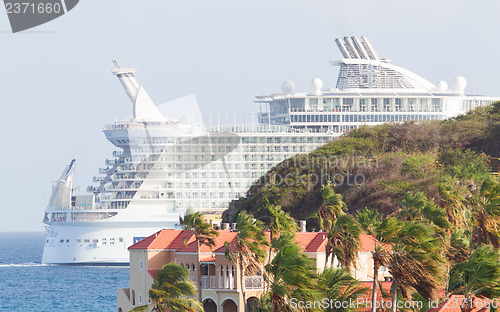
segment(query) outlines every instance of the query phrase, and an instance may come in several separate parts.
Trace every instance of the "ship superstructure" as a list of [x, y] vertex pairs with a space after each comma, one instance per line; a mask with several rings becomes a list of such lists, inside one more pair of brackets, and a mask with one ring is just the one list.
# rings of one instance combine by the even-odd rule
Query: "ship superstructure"
[[259, 115], [258, 123], [211, 126], [168, 117], [154, 103], [134, 76], [135, 70], [121, 67], [116, 61], [113, 72], [121, 82], [133, 105], [132, 119], [106, 125], [103, 130], [106, 137], [116, 148], [111, 158], [107, 159], [85, 195], [75, 194], [72, 183], [76, 163], [74, 159], [53, 186], [53, 194], [43, 217], [49, 233], [44, 247], [43, 262], [63, 264], [127, 264], [129, 259], [127, 247], [163, 228], [179, 228], [179, 218], [189, 209], [215, 215], [228, 208], [230, 201], [244, 196], [250, 186], [274, 166], [293, 155], [310, 152], [350, 130], [361, 126], [393, 121], [444, 119], [499, 100], [499, 98], [468, 95], [464, 93], [465, 79], [458, 77], [453, 90], [448, 90], [445, 83], [440, 82], [436, 86], [415, 74], [391, 64], [388, 60], [380, 59], [367, 38], [347, 37], [335, 40], [343, 56], [336, 64], [341, 66], [335, 89], [323, 90], [321, 80], [313, 79], [313, 92], [296, 93], [292, 82], [283, 83], [281, 93], [256, 97], [256, 102], [265, 107]]
[[188, 209], [215, 215], [219, 214], [228, 207], [230, 201], [242, 197], [253, 183], [279, 162], [296, 154], [309, 152], [333, 139], [335, 135], [323, 133], [311, 135], [303, 131], [277, 125], [241, 124], [210, 126], [204, 127], [164, 117], [135, 78], [133, 69], [123, 69], [115, 62], [117, 68], [113, 71], [120, 80], [133, 104], [133, 119], [104, 126], [105, 137], [118, 148], [113, 153], [114, 158], [105, 160], [105, 167], [99, 169], [100, 176], [94, 177], [94, 185], [87, 188], [89, 194], [75, 195], [72, 191], [72, 183], [75, 160], [64, 172], [59, 181], [54, 182], [53, 196], [60, 200], [50, 202], [45, 213], [44, 221], [50, 228], [44, 251], [43, 263], [128, 263], [127, 247], [160, 228], [179, 228], [179, 217]]
[[334, 39], [343, 57], [338, 61], [332, 61], [331, 64], [340, 67], [335, 89], [324, 89], [322, 80], [315, 78], [312, 82], [313, 92], [295, 93], [295, 85], [290, 80], [283, 83], [281, 93], [256, 97], [255, 102], [261, 104], [260, 123], [287, 126], [296, 129], [303, 129], [310, 132], [331, 132], [340, 134], [365, 125], [373, 125], [389, 122], [440, 120], [459, 115], [477, 107], [488, 105], [500, 99], [499, 97], [482, 96], [465, 93], [466, 81], [461, 75], [455, 78], [452, 89], [448, 89], [448, 84], [442, 80], [435, 85], [418, 75], [405, 69], [392, 64], [389, 59], [380, 59], [367, 37], [346, 37]]

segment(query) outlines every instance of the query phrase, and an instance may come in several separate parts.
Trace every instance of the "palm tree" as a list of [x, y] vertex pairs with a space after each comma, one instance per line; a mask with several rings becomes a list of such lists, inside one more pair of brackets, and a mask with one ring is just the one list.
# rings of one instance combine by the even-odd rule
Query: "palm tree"
[[322, 191], [321, 191], [323, 202], [318, 211], [319, 222], [320, 224], [320, 228], [325, 231], [328, 231], [331, 227], [332, 222], [336, 219], [338, 215], [342, 214], [343, 210], [346, 209], [346, 205], [342, 199], [342, 195], [335, 193], [332, 184], [327, 184], [322, 187]]
[[438, 184], [438, 190], [440, 197], [439, 204], [446, 209], [447, 216], [449, 221], [454, 228], [464, 228], [469, 226], [469, 218], [467, 215], [467, 208], [465, 210], [464, 199], [457, 190], [453, 190], [449, 185], [442, 183]]
[[357, 212], [356, 217], [362, 228], [367, 234], [371, 235], [375, 234], [375, 231], [378, 226], [381, 222], [382, 217], [380, 213], [376, 210], [372, 210], [365, 207], [364, 209]]
[[384, 243], [390, 243], [393, 251], [389, 254], [387, 263], [393, 279], [392, 290], [392, 312], [396, 311], [397, 294], [399, 290], [405, 299], [409, 299], [411, 294], [411, 289], [415, 289], [419, 294], [425, 298], [434, 298], [435, 293], [440, 282], [443, 261], [442, 250], [442, 239], [438, 237], [433, 227], [421, 221], [401, 221], [391, 218], [387, 218], [379, 227], [377, 236], [378, 240]]
[[196, 291], [193, 283], [190, 279], [187, 269], [179, 265], [172, 263], [168, 263], [160, 270], [154, 274], [154, 282], [149, 292], [149, 295], [152, 303], [148, 305], [139, 306], [129, 311], [136, 312], [145, 311], [152, 308], [152, 311], [159, 312], [203, 312], [203, 307], [200, 302], [194, 299], [190, 298], [196, 295]]
[[500, 185], [498, 182], [491, 180], [486, 180], [483, 184], [480, 190], [480, 201], [474, 208], [473, 213], [474, 225], [473, 236], [474, 244], [471, 244], [471, 248], [485, 244], [491, 245], [496, 248], [500, 248]]
[[215, 240], [219, 236], [219, 232], [213, 229], [212, 226], [205, 221], [202, 214], [200, 212], [196, 212], [185, 215], [184, 219], [180, 217], [180, 223], [184, 230], [190, 230], [194, 231], [197, 247], [197, 271], [198, 293], [199, 301], [202, 301], [201, 281], [201, 277], [200, 250], [201, 245], [205, 245], [211, 248], [216, 245]]
[[240, 284], [244, 299], [245, 297], [244, 277], [248, 274], [255, 274], [261, 270], [266, 257], [266, 251], [264, 248], [269, 245], [267, 238], [264, 232], [264, 227], [262, 222], [254, 219], [253, 216], [243, 212], [238, 214], [236, 228], [237, 226], [238, 234], [234, 240], [229, 245], [226, 241], [225, 246], [226, 251], [225, 253], [226, 257], [232, 262], [238, 265], [240, 277]]
[[271, 244], [269, 252], [267, 264], [271, 262], [273, 251], [273, 246], [272, 242], [273, 242], [275, 236], [279, 235], [283, 232], [295, 232], [298, 228], [296, 221], [286, 212], [282, 211], [281, 206], [266, 204], [267, 208], [270, 215], [269, 227]]
[[[348, 269], [344, 268], [339, 269], [331, 268], [327, 268], [319, 274], [318, 281], [323, 293], [323, 298], [340, 302], [356, 302], [357, 298], [365, 294], [368, 290], [368, 288], [362, 287], [359, 281], [352, 277]], [[349, 311], [349, 309], [341, 308], [337, 308], [329, 305], [324, 311], [328, 312], [341, 311]]]
[[[327, 261], [330, 254], [332, 254], [332, 263], [335, 256], [343, 268], [348, 268], [352, 266], [356, 267], [356, 261], [360, 245], [360, 235], [362, 231], [360, 226], [352, 215], [345, 214], [341, 214], [332, 223], [328, 233], [327, 252], [326, 257]], [[328, 251], [331, 251], [329, 254]]]
[[[318, 216], [320, 229], [323, 231], [329, 232], [331, 229], [334, 222], [338, 216], [342, 214], [344, 209], [348, 206], [343, 202], [341, 194], [335, 193], [333, 186], [329, 183], [322, 186], [322, 191], [321, 191], [323, 202], [318, 211]], [[333, 252], [333, 247], [330, 243], [325, 246], [325, 267], [327, 267], [329, 257]], [[333, 263], [333, 257], [332, 260]]]
[[[292, 297], [298, 301], [312, 302], [320, 299], [316, 277], [316, 268], [313, 259], [304, 254], [299, 244], [294, 241], [295, 232], [283, 232], [278, 239], [273, 240], [273, 246], [277, 252], [272, 262], [266, 265], [266, 271], [270, 279], [270, 292], [267, 297], [268, 305], [273, 312], [282, 311], [302, 311], [300, 308], [294, 307], [290, 304]], [[313, 309], [303, 309], [309, 311], [313, 311]]]
[[[447, 231], [450, 229], [450, 225], [447, 214], [445, 209], [437, 206], [433, 201], [429, 201], [421, 191], [414, 194], [407, 192], [401, 203], [402, 208], [399, 212], [398, 217], [402, 220], [422, 220], [433, 224], [443, 231]], [[441, 231], [441, 235], [444, 237], [446, 233]]]
[[372, 297], [372, 312], [376, 312], [376, 306], [375, 304], [377, 300], [378, 284], [378, 280], [379, 270], [381, 266], [385, 266], [387, 264], [389, 255], [382, 245], [377, 244], [374, 251], [372, 252], [373, 266], [373, 274]]
[[455, 294], [460, 294], [465, 296], [465, 304], [462, 308], [463, 311], [470, 311], [474, 307], [470, 305], [474, 297], [482, 297], [492, 299], [500, 297], [500, 255], [499, 251], [488, 245], [482, 245], [475, 250], [470, 256], [467, 262], [458, 263], [451, 269], [448, 290]]

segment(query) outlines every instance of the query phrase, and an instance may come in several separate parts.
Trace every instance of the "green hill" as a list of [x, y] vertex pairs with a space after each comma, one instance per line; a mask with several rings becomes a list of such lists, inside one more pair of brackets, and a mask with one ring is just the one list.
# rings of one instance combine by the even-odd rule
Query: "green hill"
[[422, 192], [439, 205], [444, 200], [440, 196], [439, 187], [445, 186], [449, 191], [456, 192], [465, 198], [472, 196], [484, 180], [500, 170], [500, 103], [496, 103], [491, 106], [474, 110], [465, 115], [444, 121], [393, 123], [358, 129], [308, 154], [297, 155], [283, 162], [272, 169], [254, 185], [249, 190], [246, 197], [233, 202], [224, 216], [225, 222], [232, 221], [239, 211], [246, 210], [263, 221], [267, 220], [265, 207], [266, 199], [272, 204], [279, 205], [295, 218], [308, 220], [308, 230], [317, 229], [316, 212], [322, 203], [321, 186], [329, 183], [335, 186], [335, 191], [341, 194], [348, 207], [348, 213], [353, 213], [366, 207], [380, 211], [384, 215], [391, 214], [400, 208], [400, 203], [406, 192]]

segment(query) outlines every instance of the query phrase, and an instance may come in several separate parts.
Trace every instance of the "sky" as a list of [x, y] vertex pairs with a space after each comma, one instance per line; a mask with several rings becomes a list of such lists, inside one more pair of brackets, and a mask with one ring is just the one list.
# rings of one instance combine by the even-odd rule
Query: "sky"
[[312, 91], [311, 80], [316, 77], [323, 79], [325, 89], [335, 87], [338, 68], [328, 63], [341, 57], [334, 42], [337, 37], [358, 35], [368, 37], [380, 56], [392, 60], [394, 64], [415, 72], [434, 83], [444, 79], [452, 87], [455, 76], [462, 74], [467, 80], [466, 92], [488, 95], [500, 95], [499, 29], [497, 14], [500, 10], [500, 2], [495, 0], [468, 1], [464, 0], [380, 0], [376, 1], [360, 0], [245, 0], [191, 0], [82, 0], [75, 8], [60, 18], [26, 31], [12, 34], [5, 11], [0, 10], [0, 104], [2, 109], [0, 130], [4, 137], [0, 159], [3, 165], [1, 176], [0, 231], [43, 231], [42, 216], [51, 192], [51, 182], [59, 177], [64, 168], [73, 158], [77, 159], [75, 180], [84, 192], [107, 158], [112, 158], [113, 146], [106, 140], [102, 131], [103, 125], [132, 116], [132, 106], [117, 79], [111, 73], [113, 59], [117, 59], [123, 67], [137, 67], [136, 77], [157, 104], [195, 93], [202, 112], [253, 112], [259, 109], [253, 101], [255, 96], [280, 92], [281, 83], [286, 80], [294, 81], [297, 92]]

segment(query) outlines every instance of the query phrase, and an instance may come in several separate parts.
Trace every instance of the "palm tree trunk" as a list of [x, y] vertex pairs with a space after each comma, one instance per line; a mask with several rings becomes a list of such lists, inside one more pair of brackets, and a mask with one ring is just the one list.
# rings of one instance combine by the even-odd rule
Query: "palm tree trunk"
[[329, 247], [325, 247], [325, 266], [324, 269], [326, 269], [328, 264], [329, 255], [327, 250], [326, 249]]
[[[272, 247], [273, 233], [274, 232], [270, 231], [270, 240], [269, 253], [268, 260], [267, 264], [270, 264], [272, 260], [271, 258], [272, 254]], [[268, 293], [269, 289], [269, 282], [268, 284], [265, 280], [265, 293]]]
[[378, 275], [379, 265], [378, 261], [375, 261], [374, 259], [373, 272], [373, 276], [372, 295], [371, 305], [372, 304], [371, 310], [372, 312], [376, 312], [376, 305], [378, 286]]
[[397, 281], [393, 275], [393, 277], [391, 289], [391, 302], [392, 300], [391, 312], [396, 312], [397, 308], [396, 303], [397, 305]]
[[198, 290], [199, 296], [198, 294], [199, 299], [198, 299], [201, 303], [202, 301], [202, 297], [201, 278], [201, 266], [200, 247], [200, 243], [198, 239], [197, 242], [197, 254], [198, 270], [197, 274], [198, 284]]
[[243, 298], [243, 302], [244, 310], [246, 312], [247, 310], [247, 308], [245, 300], [245, 293], [244, 282], [245, 274], [243, 266], [243, 260], [241, 256], [240, 257], [239, 261], [240, 273], [240, 285]]

